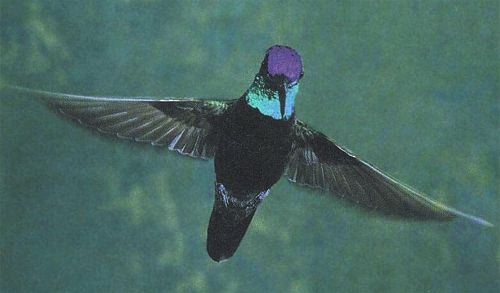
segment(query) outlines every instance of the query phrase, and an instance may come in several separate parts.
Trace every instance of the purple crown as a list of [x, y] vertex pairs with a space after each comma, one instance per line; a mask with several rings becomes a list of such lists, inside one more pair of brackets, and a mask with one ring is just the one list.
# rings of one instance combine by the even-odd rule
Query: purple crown
[[267, 60], [267, 73], [272, 76], [279, 75], [283, 75], [287, 77], [290, 82], [294, 82], [298, 80], [301, 76], [303, 71], [301, 58], [299, 54], [293, 49], [289, 47], [280, 45], [275, 45], [267, 50], [265, 60]]

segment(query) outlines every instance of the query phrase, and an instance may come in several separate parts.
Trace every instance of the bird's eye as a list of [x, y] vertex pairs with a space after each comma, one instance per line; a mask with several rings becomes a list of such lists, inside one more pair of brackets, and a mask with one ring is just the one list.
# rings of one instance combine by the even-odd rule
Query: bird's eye
[[300, 73], [299, 80], [304, 76], [304, 72], [303, 71]]
[[296, 81], [287, 85], [287, 88], [290, 89], [297, 85], [298, 82]]

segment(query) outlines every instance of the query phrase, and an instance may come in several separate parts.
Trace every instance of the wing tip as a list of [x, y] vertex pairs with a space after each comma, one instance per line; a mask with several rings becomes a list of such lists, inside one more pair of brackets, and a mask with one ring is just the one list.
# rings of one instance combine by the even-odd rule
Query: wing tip
[[3, 85], [0, 89], [10, 91], [27, 94], [33, 94], [46, 95], [50, 94], [50, 92], [39, 90], [34, 89], [26, 87], [14, 85], [5, 84], [7, 85]]
[[475, 224], [487, 227], [495, 227], [495, 225], [490, 222], [479, 217], [474, 216], [460, 211], [450, 207], [446, 207], [447, 210], [454, 215], [468, 220]]
[[491, 228], [494, 227], [495, 227], [495, 225], [488, 221], [481, 218], [470, 215], [464, 213], [460, 213], [459, 216], [460, 216], [471, 221], [475, 224]]

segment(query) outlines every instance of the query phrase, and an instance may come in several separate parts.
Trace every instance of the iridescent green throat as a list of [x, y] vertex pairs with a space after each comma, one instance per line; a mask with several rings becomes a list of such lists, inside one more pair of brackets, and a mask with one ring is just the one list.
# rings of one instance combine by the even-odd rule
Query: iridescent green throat
[[295, 83], [285, 88], [286, 97], [284, 103], [284, 112], [281, 114], [281, 107], [278, 90], [273, 90], [266, 86], [261, 76], [257, 76], [251, 86], [247, 91], [245, 99], [249, 106], [258, 110], [262, 114], [270, 117], [276, 120], [288, 120], [294, 115], [294, 107], [295, 97], [298, 91], [299, 87], [298, 83]]

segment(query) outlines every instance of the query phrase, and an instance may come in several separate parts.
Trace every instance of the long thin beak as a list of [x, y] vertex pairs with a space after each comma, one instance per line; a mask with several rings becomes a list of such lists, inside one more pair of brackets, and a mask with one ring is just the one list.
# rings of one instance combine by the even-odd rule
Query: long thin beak
[[279, 86], [278, 91], [279, 96], [280, 108], [281, 117], [283, 118], [285, 114], [286, 96], [286, 86], [283, 82], [283, 84]]

